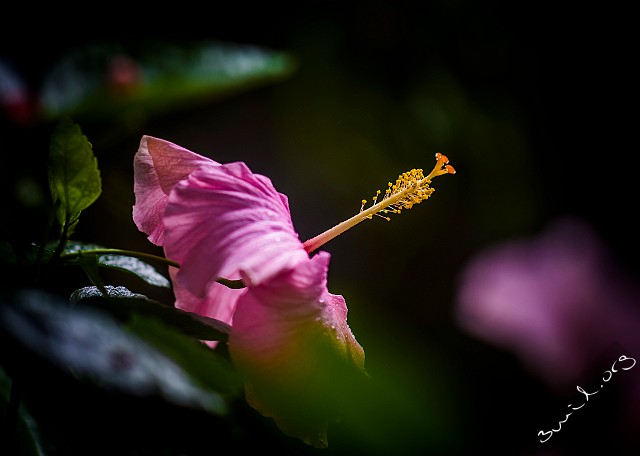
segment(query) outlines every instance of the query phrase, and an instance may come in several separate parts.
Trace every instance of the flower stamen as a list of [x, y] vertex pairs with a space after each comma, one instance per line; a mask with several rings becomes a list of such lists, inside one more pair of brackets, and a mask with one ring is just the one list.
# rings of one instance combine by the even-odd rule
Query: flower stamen
[[372, 205], [365, 209], [367, 201], [363, 199], [359, 213], [319, 235], [304, 242], [305, 250], [310, 253], [333, 238], [366, 219], [372, 219], [374, 214], [389, 221], [390, 217], [386, 214], [400, 214], [403, 209], [410, 209], [415, 205], [429, 198], [435, 190], [430, 185], [433, 178], [446, 174], [455, 174], [455, 169], [450, 165], [447, 157], [440, 153], [435, 154], [436, 164], [431, 172], [425, 177], [422, 169], [413, 169], [398, 176], [395, 183], [389, 182], [382, 199], [377, 201], [382, 191], [378, 190], [372, 199]]

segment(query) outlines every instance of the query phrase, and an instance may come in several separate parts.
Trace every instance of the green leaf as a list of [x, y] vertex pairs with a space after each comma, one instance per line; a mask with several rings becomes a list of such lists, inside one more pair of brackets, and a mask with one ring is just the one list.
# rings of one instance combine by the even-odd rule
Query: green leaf
[[[7, 432], [6, 439], [2, 439], [0, 450], [0, 454], [17, 454], [23, 456], [44, 456], [42, 441], [38, 426], [24, 404], [20, 404], [17, 410], [16, 416], [12, 416], [14, 411], [10, 412], [10, 400], [13, 382], [1, 367], [0, 369], [0, 416], [16, 421], [8, 422], [3, 420], [2, 425]], [[14, 441], [10, 441], [11, 437]]]
[[53, 201], [56, 206], [56, 214], [61, 227], [67, 227], [69, 235], [77, 222], [81, 212], [95, 202], [101, 193], [101, 179], [97, 164], [97, 160], [93, 153], [92, 147], [87, 138], [83, 135], [79, 126], [65, 116], [58, 124], [51, 137], [49, 161], [49, 184]]
[[91, 281], [97, 288], [101, 293], [107, 294], [104, 284], [100, 276], [99, 271], [97, 259], [96, 255], [81, 255], [79, 258], [79, 263]]
[[58, 241], [51, 241], [42, 245], [31, 243], [24, 253], [24, 259], [28, 264], [35, 265], [39, 263], [49, 263], [55, 256], [56, 249], [59, 243]]
[[39, 277], [39, 269], [40, 265], [48, 263], [54, 256], [56, 242], [51, 246], [40, 246], [34, 243], [22, 243], [0, 242], [0, 289], [2, 284], [6, 284], [10, 288], [14, 288], [20, 284], [33, 284], [35, 280]]
[[[145, 282], [151, 285], [164, 288], [170, 288], [170, 281], [151, 265], [135, 257], [115, 254], [96, 254], [97, 266], [117, 270], [136, 276]], [[68, 254], [90, 250], [101, 250], [106, 248], [98, 245], [75, 242], [68, 242], [63, 253]]]
[[98, 263], [100, 266], [125, 272], [136, 276], [151, 285], [164, 288], [170, 288], [170, 282], [166, 277], [161, 274], [152, 266], [136, 258], [122, 255], [100, 254], [98, 257]]
[[133, 293], [125, 287], [117, 287], [106, 285], [104, 295], [97, 287], [84, 287], [73, 292], [70, 298], [70, 303], [93, 306], [110, 313], [122, 321], [127, 321], [137, 314], [156, 318], [187, 335], [199, 340], [216, 341], [227, 341], [230, 330], [230, 326], [224, 322], [175, 308], [150, 299], [141, 294]]
[[110, 121], [126, 119], [138, 120], [180, 108], [189, 107], [279, 80], [291, 74], [296, 66], [295, 60], [287, 53], [254, 46], [212, 41], [200, 41], [181, 45], [163, 42], [142, 42], [126, 45], [111, 43], [95, 43], [72, 51], [55, 64], [46, 76], [43, 84], [42, 99], [44, 113], [49, 118], [56, 118], [63, 115]]
[[17, 257], [13, 248], [10, 242], [6, 241], [0, 241], [0, 264], [5, 265], [16, 265], [18, 262]]
[[[199, 342], [191, 340], [192, 346], [182, 340], [170, 328], [138, 315], [140, 329], [148, 337], [142, 338], [135, 333], [124, 329], [118, 322], [106, 313], [87, 307], [77, 306], [73, 308], [59, 297], [36, 290], [23, 290], [10, 298], [4, 298], [0, 305], [0, 327], [5, 334], [26, 349], [60, 368], [81, 381], [86, 381], [128, 394], [140, 396], [159, 396], [170, 402], [183, 406], [202, 409], [217, 415], [227, 414], [228, 408], [227, 400], [232, 390], [232, 369], [229, 363], [225, 364], [222, 357]], [[149, 344], [146, 339], [165, 339], [176, 344], [166, 350], [161, 344]], [[190, 359], [210, 366], [199, 368], [191, 365], [183, 366], [184, 359]], [[219, 380], [202, 380], [203, 373], [220, 376]], [[198, 348], [202, 350], [197, 356], [190, 354]]]
[[242, 390], [242, 383], [239, 375], [229, 361], [202, 343], [171, 330], [160, 320], [136, 316], [129, 325], [129, 329], [143, 339], [160, 350], [188, 372], [192, 378], [196, 379], [201, 386], [221, 393], [230, 397], [238, 396]]

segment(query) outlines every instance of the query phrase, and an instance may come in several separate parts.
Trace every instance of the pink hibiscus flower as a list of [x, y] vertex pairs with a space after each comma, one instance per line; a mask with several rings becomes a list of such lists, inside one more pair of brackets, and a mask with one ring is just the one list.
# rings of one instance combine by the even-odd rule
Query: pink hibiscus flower
[[[428, 186], [434, 176], [454, 172], [445, 156], [438, 154], [436, 167], [426, 178], [419, 169], [401, 175], [389, 188], [380, 202], [374, 196], [374, 204], [350, 219], [304, 243], [300, 241], [292, 223], [287, 197], [277, 191], [267, 177], [254, 173], [242, 162], [221, 164], [164, 140], [144, 135], [134, 159], [134, 221], [151, 242], [164, 248], [166, 256], [181, 266], [170, 271], [178, 308], [221, 320], [232, 325], [229, 348], [232, 359], [244, 376], [248, 403], [265, 415], [273, 417], [284, 432], [319, 447], [326, 446], [326, 429], [329, 421], [336, 417], [341, 382], [349, 381], [338, 372], [364, 374], [364, 352], [347, 325], [347, 308], [343, 297], [328, 292], [326, 279], [330, 255], [323, 251], [310, 258], [309, 254], [329, 240], [358, 223], [381, 213], [397, 213], [429, 197], [434, 190]], [[222, 284], [241, 280], [244, 288], [231, 288]]]
[[[336, 411], [309, 407], [309, 401], [323, 403], [335, 382], [322, 374], [328, 367], [318, 356], [320, 347], [326, 347], [364, 373], [364, 352], [346, 324], [347, 310], [343, 297], [328, 293], [326, 281], [329, 255], [323, 251], [311, 259], [293, 227], [286, 196], [277, 192], [268, 178], [252, 173], [244, 163], [221, 164], [166, 141], [144, 135], [134, 159], [135, 185], [134, 223], [157, 245], [163, 246], [167, 257], [179, 263], [181, 268], [170, 268], [177, 307], [233, 324], [229, 345], [231, 357], [245, 375], [248, 402], [266, 416], [272, 416], [285, 432], [315, 446], [326, 446], [326, 428]], [[220, 278], [241, 279], [247, 287], [235, 290], [216, 281]]]

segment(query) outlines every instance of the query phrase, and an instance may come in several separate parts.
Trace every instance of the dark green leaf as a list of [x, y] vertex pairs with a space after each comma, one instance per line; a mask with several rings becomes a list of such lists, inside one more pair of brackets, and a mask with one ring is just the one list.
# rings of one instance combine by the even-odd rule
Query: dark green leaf
[[98, 262], [100, 266], [109, 268], [129, 273], [139, 277], [147, 283], [154, 286], [166, 288], [170, 288], [170, 281], [153, 267], [137, 258], [122, 255], [100, 254], [98, 257]]
[[178, 333], [169, 330], [167, 326], [160, 321], [148, 318], [136, 317], [129, 326], [133, 332], [160, 350], [177, 363], [204, 387], [227, 395], [234, 396], [240, 393], [242, 389], [242, 384], [239, 376], [230, 362], [202, 343]]
[[23, 456], [44, 456], [43, 446], [39, 429], [37, 424], [29, 412], [23, 404], [18, 407], [16, 415], [12, 415], [15, 411], [10, 409], [10, 398], [13, 385], [12, 379], [7, 376], [4, 370], [0, 367], [0, 416], [16, 422], [11, 422], [3, 421], [2, 425], [7, 432], [6, 439], [2, 439], [0, 443], [0, 454], [15, 454]]
[[[215, 414], [224, 414], [227, 410], [226, 398], [230, 390], [227, 379], [231, 375], [219, 366], [221, 357], [200, 343], [191, 341], [203, 350], [197, 362], [213, 364], [205, 371], [213, 375], [220, 373], [221, 380], [202, 381], [201, 375], [203, 370], [194, 375], [192, 366], [182, 367], [183, 358], [191, 358], [191, 353], [183, 355], [182, 350], [189, 352], [193, 349], [186, 343], [179, 343], [166, 352], [160, 344], [149, 344], [134, 333], [123, 329], [118, 322], [103, 312], [86, 307], [70, 308], [66, 302], [58, 297], [35, 290], [25, 290], [0, 305], [0, 328], [23, 346], [64, 370], [73, 373], [79, 379], [92, 381], [129, 394], [144, 396], [160, 396], [173, 403], [206, 410]], [[154, 337], [176, 340], [172, 331], [165, 326], [158, 328], [159, 324], [139, 315], [139, 326], [154, 328]], [[221, 384], [220, 390], [213, 387]]]
[[159, 42], [125, 46], [117, 44], [92, 44], [69, 53], [50, 70], [44, 81], [42, 99], [45, 115], [54, 118], [65, 115], [90, 119], [116, 120], [138, 118], [161, 113], [239, 92], [288, 76], [295, 68], [295, 61], [289, 54], [265, 49], [254, 46], [208, 41], [179, 45]]
[[127, 321], [135, 314], [158, 318], [165, 323], [198, 340], [219, 341], [227, 341], [230, 330], [230, 326], [223, 322], [162, 304], [156, 301], [152, 300], [141, 294], [133, 293], [124, 287], [115, 287], [108, 285], [104, 288], [107, 294], [103, 295], [96, 287], [86, 287], [75, 291], [71, 296], [70, 300], [72, 304], [83, 304], [97, 307], [112, 314], [122, 321]]
[[25, 251], [24, 254], [24, 259], [27, 264], [38, 264], [38, 262], [45, 263], [45, 264], [51, 261], [55, 254], [55, 251], [58, 244], [58, 241], [47, 242], [44, 246], [39, 245], [35, 243], [31, 243]]
[[0, 241], [0, 264], [7, 265], [13, 265], [17, 264], [17, 258], [13, 247], [10, 242], [4, 241]]
[[7, 284], [12, 288], [21, 284], [32, 284], [39, 276], [41, 270], [40, 266], [49, 263], [54, 255], [56, 241], [51, 248], [46, 247], [42, 247], [34, 243], [15, 243], [5, 242], [0, 244], [0, 284]]
[[49, 184], [53, 200], [57, 208], [57, 217], [61, 226], [69, 227], [69, 234], [77, 222], [81, 212], [92, 204], [101, 195], [101, 179], [96, 158], [93, 153], [92, 146], [82, 133], [80, 127], [67, 118], [62, 118], [51, 137], [49, 163]]
[[[137, 258], [129, 256], [113, 254], [96, 254], [98, 266], [113, 269], [131, 274], [154, 286], [166, 288], [170, 288], [170, 281], [149, 264]], [[105, 249], [104, 247], [94, 244], [87, 244], [76, 242], [68, 242], [64, 252], [66, 254], [88, 250]]]
[[105, 294], [107, 293], [105, 289], [104, 284], [100, 276], [99, 272], [98, 263], [96, 255], [91, 255], [81, 255], [79, 258], [79, 263], [91, 281], [101, 292]]

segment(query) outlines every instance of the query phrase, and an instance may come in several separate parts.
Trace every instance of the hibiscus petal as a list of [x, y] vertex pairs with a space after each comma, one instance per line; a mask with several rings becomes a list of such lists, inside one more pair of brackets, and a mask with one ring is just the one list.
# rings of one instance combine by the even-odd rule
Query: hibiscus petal
[[[187, 289], [179, 285], [175, 279], [178, 269], [170, 267], [169, 271], [173, 284], [173, 289], [176, 300], [175, 307], [193, 313], [222, 321], [228, 324], [232, 324], [232, 319], [236, 304], [239, 298], [247, 289], [233, 289], [216, 282], [211, 283], [208, 289], [205, 297], [201, 298], [194, 295]], [[215, 346], [215, 343], [209, 343], [210, 346]]]
[[273, 417], [283, 432], [318, 447], [327, 447], [326, 435], [328, 422], [338, 417], [340, 406], [352, 383], [364, 375], [364, 352], [353, 335], [346, 321], [347, 310], [344, 298], [327, 292], [326, 283], [329, 253], [321, 252], [306, 262], [299, 264], [297, 268], [283, 273], [263, 285], [251, 288], [239, 298], [229, 342], [229, 348], [233, 361], [245, 378], [247, 401], [263, 415]]
[[162, 245], [164, 241], [164, 227], [163, 218], [169, 194], [174, 185], [183, 179], [194, 170], [203, 165], [218, 165], [218, 163], [206, 157], [201, 156], [168, 141], [144, 135], [141, 140], [138, 150], [134, 157], [134, 185], [135, 203], [133, 207], [133, 220], [139, 230], [147, 234], [150, 241], [157, 245]]
[[276, 190], [268, 178], [253, 174], [244, 163], [237, 162], [215, 166], [204, 166], [194, 171], [176, 185], [170, 195], [164, 218], [165, 234], [165, 251], [168, 257], [182, 265], [176, 281], [198, 296], [204, 296], [209, 283], [219, 277], [231, 278], [239, 275], [247, 286], [259, 284], [284, 270], [292, 268], [309, 258], [293, 227], [286, 198]]

